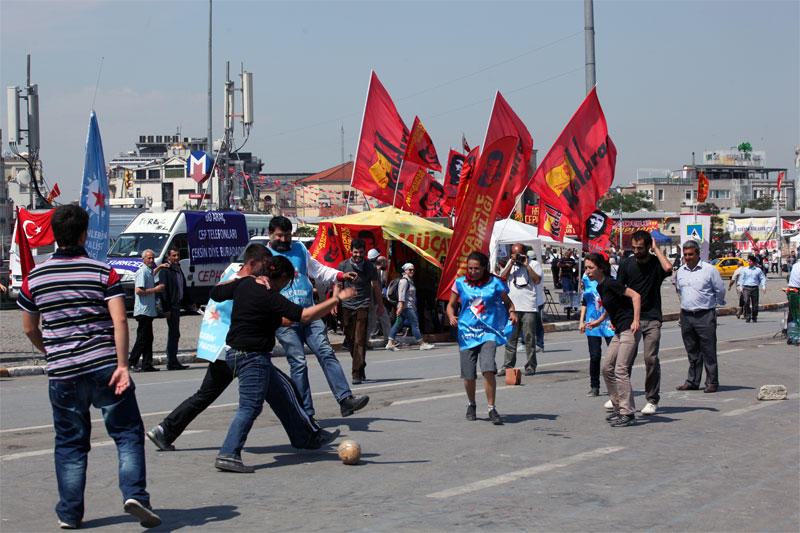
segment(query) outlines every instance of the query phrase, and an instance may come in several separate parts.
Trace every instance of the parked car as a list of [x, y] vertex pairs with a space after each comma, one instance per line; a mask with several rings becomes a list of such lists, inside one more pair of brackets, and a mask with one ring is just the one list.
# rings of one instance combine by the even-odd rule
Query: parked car
[[710, 263], [717, 268], [723, 278], [731, 278], [733, 274], [739, 266], [748, 267], [748, 262], [741, 258], [735, 257], [723, 257], [721, 258], [715, 259]]

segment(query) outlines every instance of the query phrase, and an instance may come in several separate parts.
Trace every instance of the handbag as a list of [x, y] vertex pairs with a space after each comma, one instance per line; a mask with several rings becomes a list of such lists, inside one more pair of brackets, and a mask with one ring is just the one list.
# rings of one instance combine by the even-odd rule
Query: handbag
[[505, 385], [521, 385], [521, 370], [515, 368], [513, 369], [507, 369], [505, 376]]

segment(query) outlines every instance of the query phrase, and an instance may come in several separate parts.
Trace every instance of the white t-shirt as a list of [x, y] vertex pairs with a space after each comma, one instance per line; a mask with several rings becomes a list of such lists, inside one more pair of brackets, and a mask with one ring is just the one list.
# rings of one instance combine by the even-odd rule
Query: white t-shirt
[[[509, 291], [509, 297], [514, 305], [515, 309], [521, 312], [534, 312], [538, 311], [538, 289], [537, 284], [534, 284], [525, 266], [516, 264], [511, 267], [507, 280]], [[530, 268], [538, 275], [542, 278], [542, 270], [538, 262], [533, 261]]]

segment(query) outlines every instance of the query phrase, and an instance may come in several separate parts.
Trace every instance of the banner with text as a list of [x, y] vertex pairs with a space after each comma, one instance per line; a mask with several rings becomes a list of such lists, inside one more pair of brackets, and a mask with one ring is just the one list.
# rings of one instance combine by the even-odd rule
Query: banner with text
[[190, 265], [197, 265], [229, 262], [231, 258], [237, 258], [248, 244], [249, 236], [244, 214], [236, 212], [219, 212], [215, 211], [201, 212], [195, 212], [183, 211], [186, 221], [188, 237]]

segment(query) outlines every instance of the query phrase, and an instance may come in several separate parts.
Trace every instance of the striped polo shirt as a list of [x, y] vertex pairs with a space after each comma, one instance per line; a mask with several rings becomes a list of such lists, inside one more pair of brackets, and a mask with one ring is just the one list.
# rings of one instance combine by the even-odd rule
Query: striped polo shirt
[[23, 284], [17, 302], [24, 311], [41, 315], [43, 339], [46, 351], [46, 369], [49, 379], [56, 380], [68, 379], [100, 369], [117, 365], [117, 358], [113, 325], [106, 301], [118, 297], [124, 297], [124, 292], [119, 277], [108, 264], [88, 258], [83, 248], [77, 253], [71, 253], [60, 249], [53, 254], [52, 258], [33, 269]]

